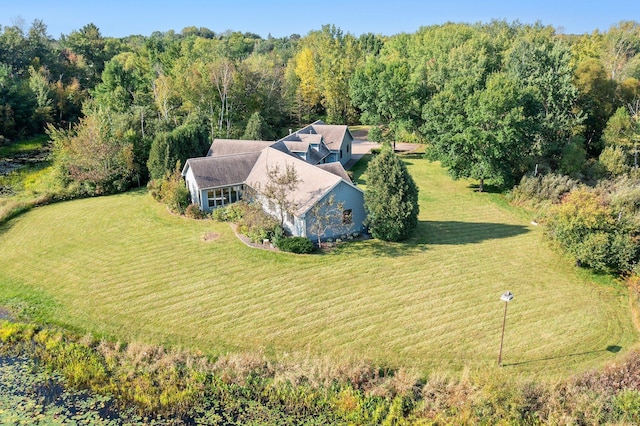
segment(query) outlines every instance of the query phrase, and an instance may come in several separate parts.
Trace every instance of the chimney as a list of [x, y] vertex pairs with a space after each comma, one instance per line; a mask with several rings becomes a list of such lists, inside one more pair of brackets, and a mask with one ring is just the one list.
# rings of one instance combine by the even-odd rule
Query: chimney
[[292, 132], [292, 129], [289, 129], [289, 133], [291, 136]]

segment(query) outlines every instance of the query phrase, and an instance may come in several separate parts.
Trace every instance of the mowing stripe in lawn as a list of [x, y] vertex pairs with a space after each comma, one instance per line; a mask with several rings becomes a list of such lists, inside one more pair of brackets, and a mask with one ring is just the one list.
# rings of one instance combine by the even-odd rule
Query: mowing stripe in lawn
[[[294, 355], [352, 359], [365, 358], [384, 365], [416, 367], [425, 370], [493, 367], [497, 360], [503, 306], [498, 297], [508, 289], [516, 294], [509, 306], [503, 358], [505, 367], [524, 373], [559, 376], [601, 364], [617, 355], [606, 348], [619, 345], [624, 352], [637, 342], [624, 287], [596, 284], [543, 242], [541, 229], [469, 188], [469, 182], [451, 180], [438, 164], [411, 157], [408, 167], [420, 189], [421, 210], [418, 228], [409, 242], [389, 243], [373, 240], [350, 242], [324, 254], [302, 256], [251, 249], [238, 240], [228, 224], [190, 220], [174, 216], [143, 191], [55, 204], [30, 211], [0, 228], [0, 298], [30, 297], [44, 302], [44, 317], [80, 330], [120, 340], [138, 340], [197, 349], [213, 355], [237, 351], [263, 351], [272, 356]], [[203, 236], [213, 231], [221, 236], [214, 241], [203, 241]]]

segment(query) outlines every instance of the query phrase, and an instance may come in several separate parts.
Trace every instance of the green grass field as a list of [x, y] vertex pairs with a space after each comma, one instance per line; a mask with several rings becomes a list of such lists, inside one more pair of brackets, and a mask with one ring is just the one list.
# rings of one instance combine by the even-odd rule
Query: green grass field
[[[492, 201], [495, 197], [474, 192], [466, 181], [452, 181], [440, 166], [417, 157], [405, 160], [420, 189], [420, 222], [414, 237], [406, 243], [385, 243], [373, 240], [347, 243], [328, 253], [302, 256], [251, 249], [238, 240], [228, 224], [175, 217], [143, 191], [61, 203], [35, 209], [0, 227], [0, 304], [34, 309], [34, 314], [46, 320], [113, 339], [142, 341], [197, 349], [211, 355], [240, 351], [260, 351], [279, 359], [316, 356], [340, 359], [366, 359], [382, 365], [445, 371], [494, 367], [497, 361], [503, 310], [500, 294], [509, 289], [516, 295], [508, 308], [503, 363], [515, 372], [555, 377], [603, 364], [636, 345], [639, 336], [632, 323], [626, 289], [613, 283], [599, 285], [547, 246], [540, 229], [512, 209]], [[221, 234], [215, 242], [202, 240], [209, 231]]]

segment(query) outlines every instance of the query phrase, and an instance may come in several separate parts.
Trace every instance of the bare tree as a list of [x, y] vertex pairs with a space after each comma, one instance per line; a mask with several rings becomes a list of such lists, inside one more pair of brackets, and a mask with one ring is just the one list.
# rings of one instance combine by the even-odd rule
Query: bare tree
[[213, 64], [210, 69], [210, 73], [211, 80], [216, 88], [217, 89], [220, 101], [220, 109], [218, 121], [218, 129], [221, 131], [226, 123], [227, 136], [229, 134], [231, 123], [230, 117], [231, 113], [231, 106], [229, 96], [234, 76], [234, 71], [233, 63], [227, 59], [221, 59]]
[[334, 231], [339, 232], [350, 225], [345, 223], [344, 212], [344, 202], [336, 202], [334, 195], [332, 193], [327, 199], [322, 202], [316, 204], [310, 211], [312, 217], [310, 227], [311, 232], [317, 236], [318, 247], [320, 247], [322, 237], [329, 231]]
[[286, 163], [283, 170], [278, 163], [271, 167], [267, 166], [267, 174], [268, 180], [263, 189], [257, 188], [259, 193], [277, 206], [281, 226], [283, 226], [287, 214], [293, 215], [299, 206], [299, 203], [294, 200], [291, 196], [297, 189], [301, 181], [295, 168], [292, 164]]

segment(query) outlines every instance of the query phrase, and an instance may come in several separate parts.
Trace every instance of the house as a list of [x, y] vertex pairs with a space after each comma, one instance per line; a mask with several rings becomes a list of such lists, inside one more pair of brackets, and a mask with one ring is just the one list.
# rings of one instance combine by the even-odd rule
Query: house
[[[293, 235], [317, 239], [314, 230], [315, 214], [326, 207], [326, 201], [332, 198], [335, 205], [342, 204], [342, 214], [335, 217], [336, 223], [321, 236], [325, 238], [334, 238], [340, 235], [362, 231], [365, 217], [363, 192], [353, 184], [340, 161], [329, 162], [325, 161], [334, 154], [325, 143], [320, 133], [306, 133], [274, 142], [215, 139], [206, 157], [188, 159], [182, 171], [192, 202], [199, 205], [202, 211], [210, 211], [218, 207], [225, 206], [245, 198], [249, 189], [258, 194], [269, 182], [268, 170], [277, 167], [284, 171], [288, 165], [294, 168], [300, 181], [296, 190], [289, 195], [291, 204], [295, 206], [294, 211], [285, 215], [284, 228]], [[257, 199], [268, 213], [280, 218], [278, 208], [272, 201], [258, 195]], [[348, 128], [341, 136], [351, 152]]]
[[[342, 204], [342, 212], [334, 219], [336, 222], [333, 227], [320, 237], [327, 238], [334, 238], [339, 235], [357, 232], [362, 232], [365, 216], [363, 192], [353, 184], [351, 180], [340, 163], [329, 163], [316, 166], [270, 146], [262, 152], [246, 181], [247, 185], [259, 193], [259, 189], [265, 187], [269, 182], [267, 170], [277, 167], [281, 170], [285, 170], [287, 166], [292, 166], [296, 171], [300, 181], [295, 191], [289, 195], [288, 201], [295, 206], [294, 211], [290, 214], [285, 214], [284, 227], [293, 235], [317, 239], [313, 224], [317, 220], [316, 213], [322, 214], [322, 211], [316, 211], [315, 206], [319, 209], [326, 208], [326, 203], [332, 196], [334, 205]], [[279, 217], [278, 207], [270, 200], [258, 196], [258, 200], [267, 212]]]

